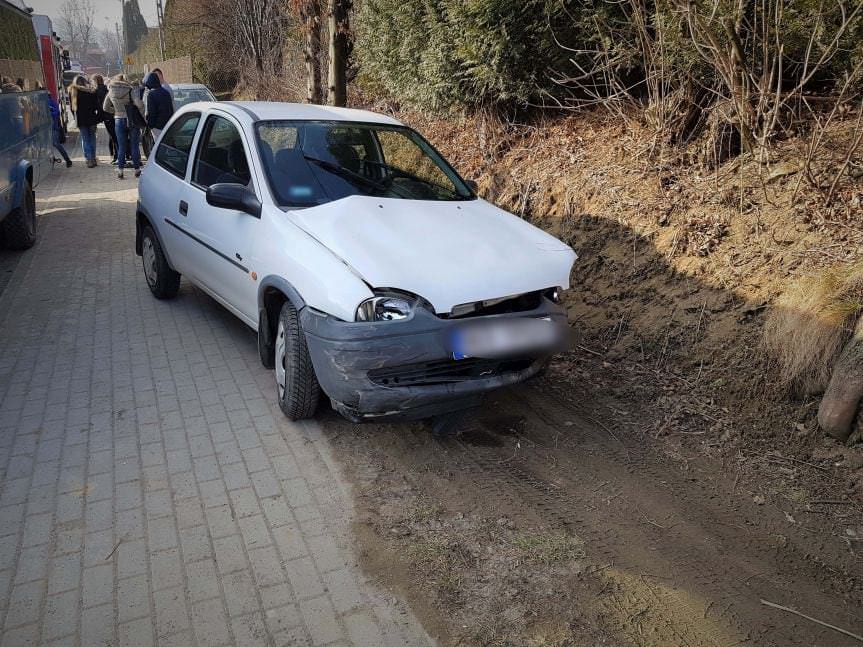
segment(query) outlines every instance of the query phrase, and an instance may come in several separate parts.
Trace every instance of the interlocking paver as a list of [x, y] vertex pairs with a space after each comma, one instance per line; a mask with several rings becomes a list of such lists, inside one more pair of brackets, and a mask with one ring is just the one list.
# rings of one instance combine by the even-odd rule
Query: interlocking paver
[[143, 646], [376, 644], [427, 645], [432, 642], [404, 606], [374, 588], [357, 572], [350, 546], [350, 504], [328, 457], [326, 441], [315, 423], [291, 424], [275, 405], [272, 376], [258, 361], [254, 335], [231, 315], [185, 281], [177, 298], [166, 303], [152, 299], [133, 251], [135, 181], [116, 182], [106, 164], [87, 170], [79, 163], [69, 169], [59, 169], [37, 190], [41, 237], [34, 249], [24, 254], [0, 299], [0, 645]]

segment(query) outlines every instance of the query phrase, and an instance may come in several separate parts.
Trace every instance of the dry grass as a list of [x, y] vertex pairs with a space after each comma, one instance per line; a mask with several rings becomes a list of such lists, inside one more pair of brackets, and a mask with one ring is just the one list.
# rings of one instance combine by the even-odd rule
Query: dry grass
[[586, 557], [583, 544], [579, 539], [567, 535], [533, 534], [531, 535], [523, 535], [515, 539], [514, 544], [519, 551], [523, 560], [530, 562], [538, 562], [547, 566]]
[[779, 378], [783, 386], [803, 394], [821, 393], [826, 387], [835, 359], [851, 335], [863, 307], [863, 265], [854, 265], [828, 268], [815, 275], [804, 276], [793, 282], [777, 300], [766, 320], [763, 335], [764, 347], [777, 364]]

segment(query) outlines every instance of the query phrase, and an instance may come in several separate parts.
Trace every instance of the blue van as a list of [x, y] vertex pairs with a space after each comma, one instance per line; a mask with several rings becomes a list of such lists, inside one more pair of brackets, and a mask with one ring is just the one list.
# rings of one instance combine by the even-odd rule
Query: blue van
[[35, 243], [36, 235], [35, 187], [50, 173], [53, 164], [52, 125], [47, 92], [43, 90], [24, 92], [3, 92], [0, 96], [0, 243], [11, 249], [27, 249]]

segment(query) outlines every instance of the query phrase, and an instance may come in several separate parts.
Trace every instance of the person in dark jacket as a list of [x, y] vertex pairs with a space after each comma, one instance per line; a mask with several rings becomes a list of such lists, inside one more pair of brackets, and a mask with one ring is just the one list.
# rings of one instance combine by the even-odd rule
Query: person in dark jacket
[[114, 115], [104, 110], [104, 101], [108, 93], [108, 89], [104, 82], [104, 78], [98, 74], [93, 76], [93, 81], [96, 86], [96, 94], [98, 102], [99, 114], [99, 119], [104, 125], [109, 137], [109, 151], [112, 156], [112, 164], [116, 162], [117, 148], [117, 143], [114, 125]]
[[145, 78], [145, 85], [147, 89], [146, 98], [146, 116], [147, 124], [153, 136], [154, 143], [158, 139], [161, 131], [166, 125], [173, 113], [173, 104], [169, 92], [163, 88], [157, 74], [154, 71]]
[[77, 125], [81, 136], [83, 152], [89, 169], [96, 166], [96, 126], [99, 122], [101, 112], [97, 104], [96, 91], [83, 76], [79, 75], [75, 78], [70, 90], [72, 111], [75, 115]]

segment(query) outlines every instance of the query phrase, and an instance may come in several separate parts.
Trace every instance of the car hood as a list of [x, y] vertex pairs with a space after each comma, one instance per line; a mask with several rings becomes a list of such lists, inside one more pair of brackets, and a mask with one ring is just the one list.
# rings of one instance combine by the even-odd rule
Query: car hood
[[455, 305], [519, 294], [555, 286], [568, 287], [570, 271], [576, 256], [572, 249], [552, 236], [513, 215], [479, 199], [468, 201], [420, 201], [357, 196], [351, 196], [322, 205], [289, 212], [297, 225], [339, 257], [373, 288], [392, 288], [409, 291], [428, 300], [439, 313], [449, 312]]

